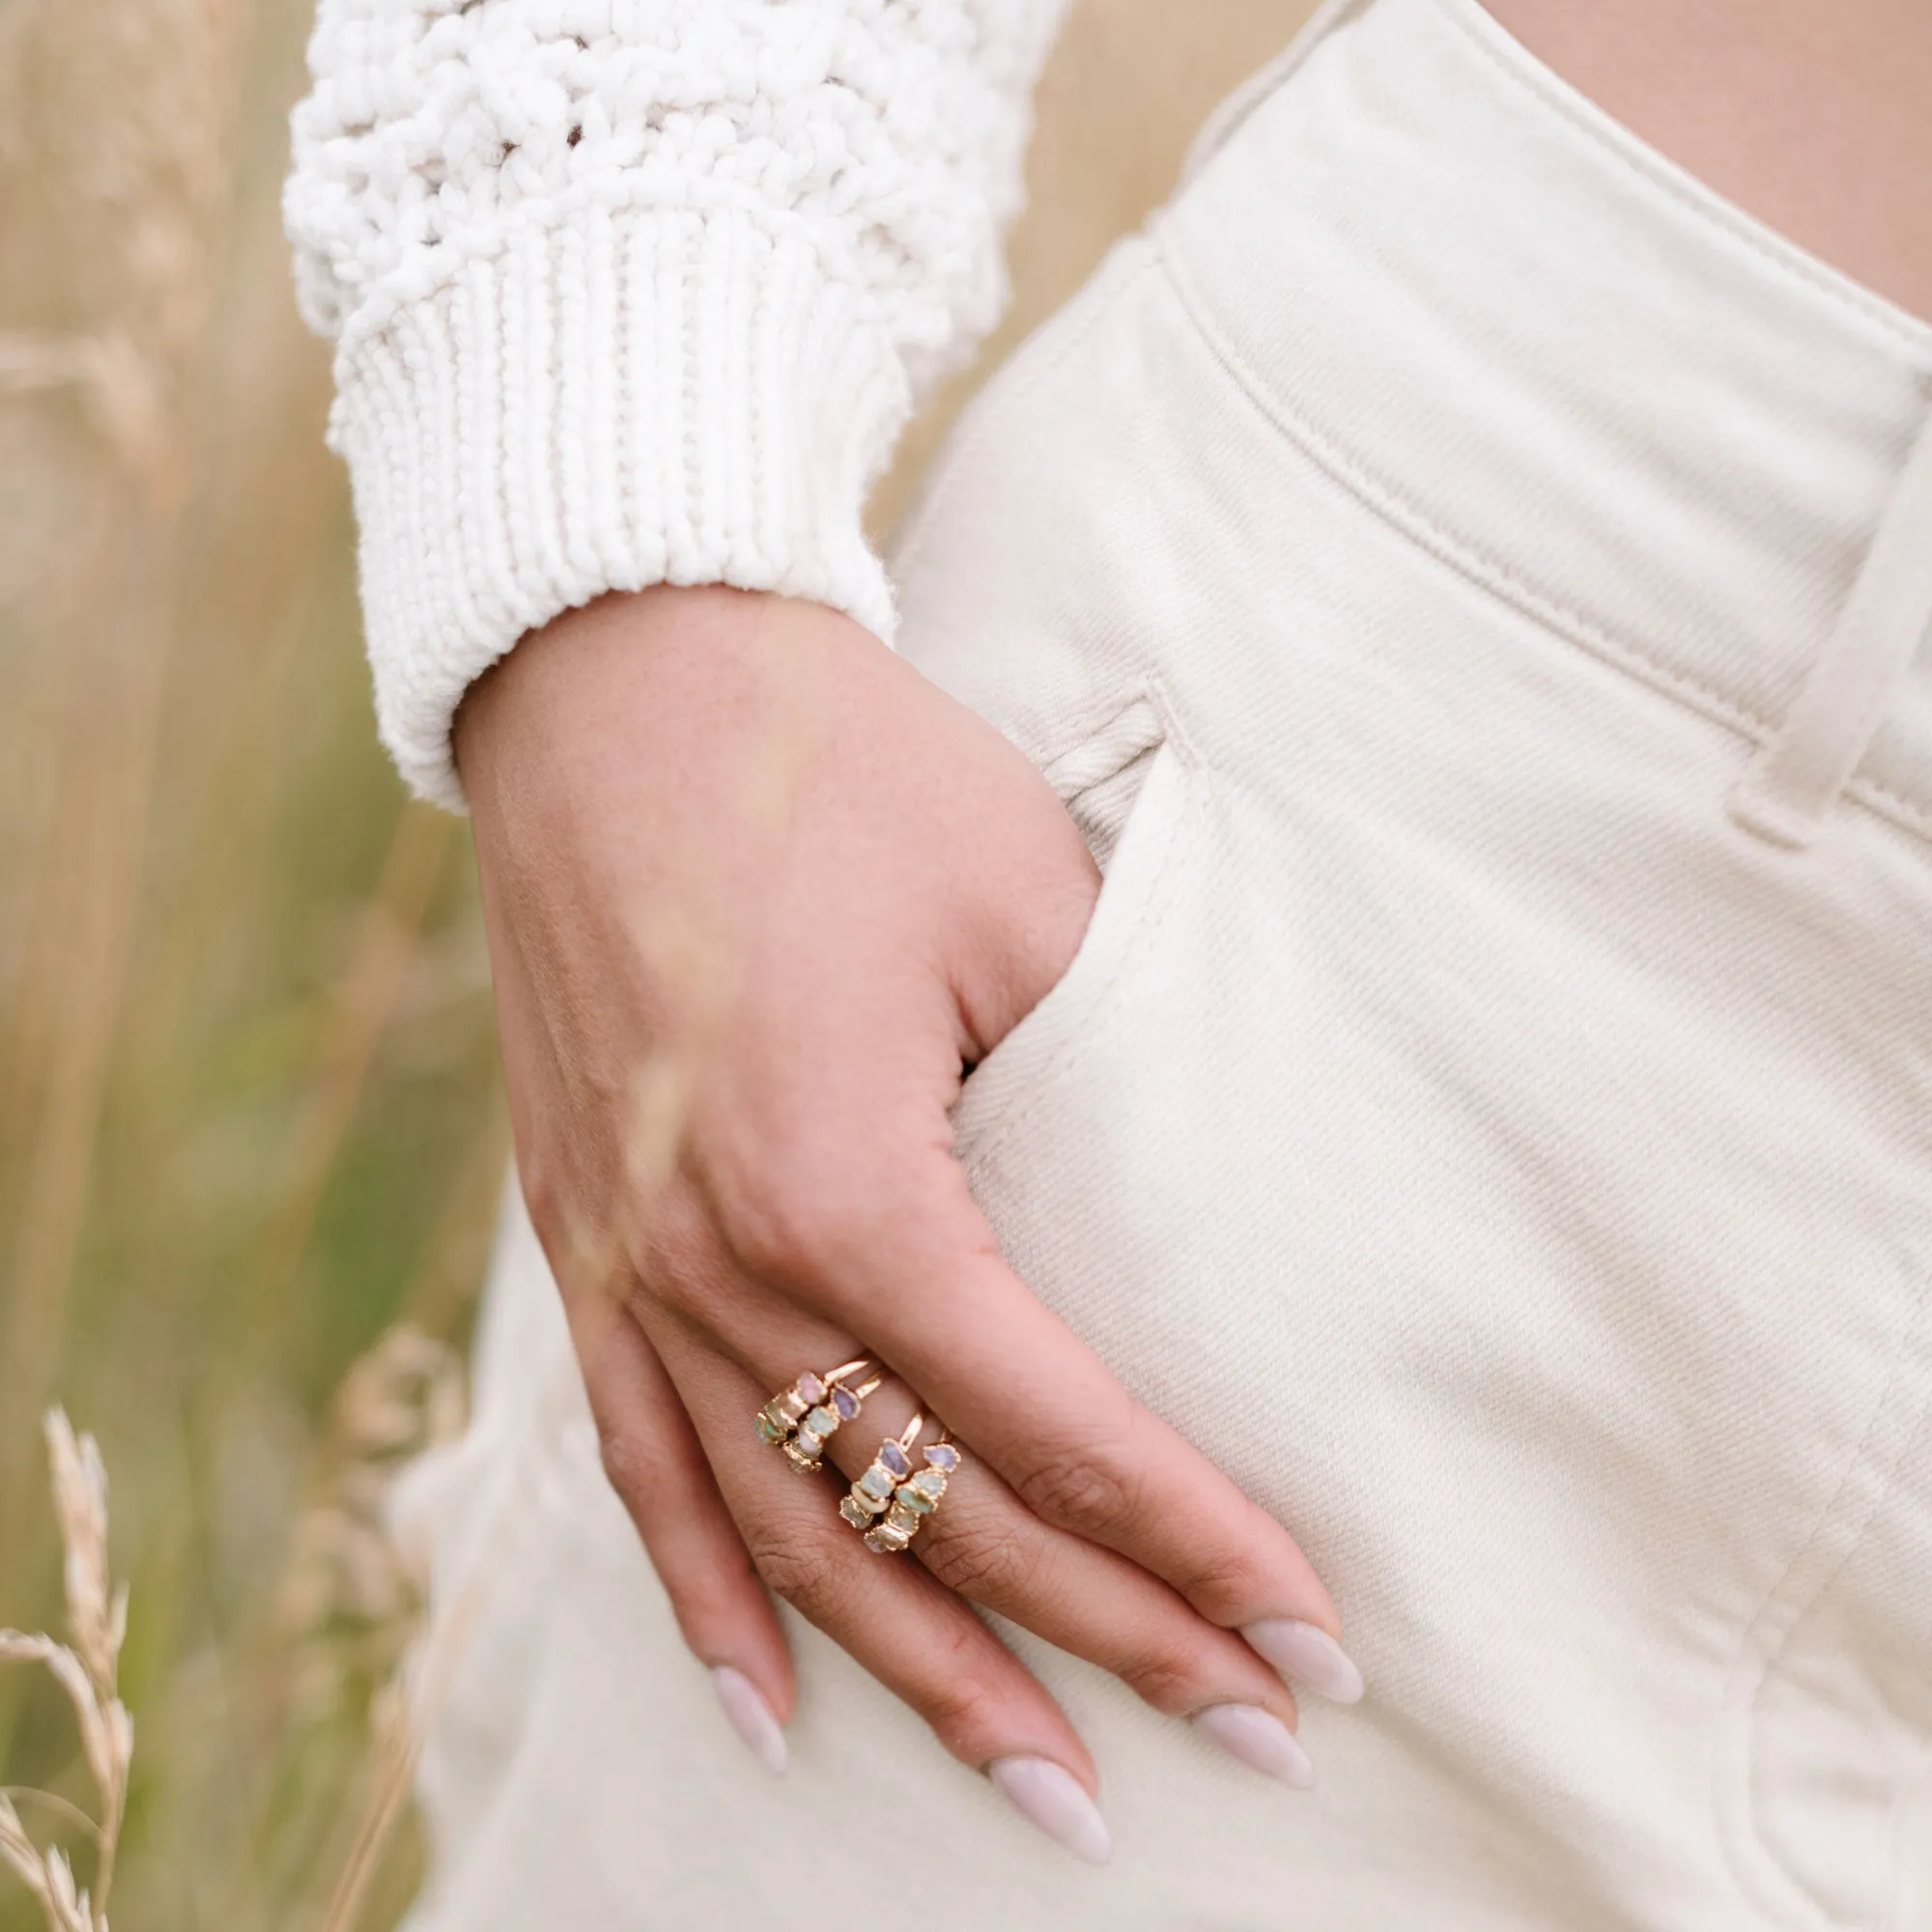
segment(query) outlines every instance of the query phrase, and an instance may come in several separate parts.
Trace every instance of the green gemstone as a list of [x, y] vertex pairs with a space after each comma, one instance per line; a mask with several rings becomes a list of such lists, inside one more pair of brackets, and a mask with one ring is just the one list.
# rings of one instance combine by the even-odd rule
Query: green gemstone
[[821, 1438], [828, 1436], [839, 1426], [839, 1418], [832, 1408], [821, 1406], [812, 1409], [805, 1418], [803, 1428], [810, 1431]]
[[775, 1444], [782, 1441], [788, 1432], [786, 1428], [768, 1414], [760, 1413], [757, 1422], [757, 1428], [762, 1437], [769, 1443]]
[[929, 1468], [913, 1477], [907, 1487], [920, 1493], [930, 1497], [935, 1501], [944, 1494], [947, 1484], [946, 1474], [935, 1468]]
[[934, 1499], [929, 1495], [906, 1484], [895, 1492], [895, 1505], [922, 1516], [934, 1508]]
[[870, 1529], [873, 1520], [872, 1513], [855, 1498], [849, 1494], [841, 1500], [839, 1507], [841, 1516], [848, 1523], [858, 1528]]
[[894, 1481], [890, 1473], [875, 1463], [860, 1478], [857, 1487], [867, 1494], [876, 1498], [883, 1503], [893, 1492]]

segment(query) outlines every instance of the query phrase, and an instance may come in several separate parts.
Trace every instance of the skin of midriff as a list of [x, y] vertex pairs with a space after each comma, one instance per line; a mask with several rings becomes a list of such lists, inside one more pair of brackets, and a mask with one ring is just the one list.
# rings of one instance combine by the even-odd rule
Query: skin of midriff
[[1492, 14], [1542, 61], [1625, 126], [1715, 189], [1805, 249], [1921, 319], [1932, 320], [1932, 16], [1928, 0], [1484, 0]]

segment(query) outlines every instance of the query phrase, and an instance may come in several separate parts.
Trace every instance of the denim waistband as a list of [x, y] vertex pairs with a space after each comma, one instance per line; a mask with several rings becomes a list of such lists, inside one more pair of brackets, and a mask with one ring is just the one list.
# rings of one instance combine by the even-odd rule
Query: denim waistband
[[[1776, 739], [1821, 663], [1897, 494], [1927, 467], [1908, 463], [1932, 409], [1932, 329], [1750, 218], [1629, 133], [1530, 56], [1472, 0], [1331, 0], [1300, 42], [1223, 113], [1157, 232], [1177, 283], [1222, 357], [1283, 429], [1350, 487], [1448, 559], [1558, 630], [1765, 746]], [[1922, 611], [1877, 722], [1858, 744], [1849, 793], [1908, 828], [1932, 836], [1932, 674]]]

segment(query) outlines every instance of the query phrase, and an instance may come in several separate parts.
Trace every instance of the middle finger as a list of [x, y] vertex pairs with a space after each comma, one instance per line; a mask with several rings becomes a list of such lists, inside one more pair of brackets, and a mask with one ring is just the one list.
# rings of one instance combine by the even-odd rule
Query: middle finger
[[[1204, 1617], [1178, 1591], [1126, 1556], [1039, 1520], [1003, 1479], [963, 1446], [966, 1460], [911, 1547], [922, 1563], [947, 1588], [1120, 1678], [1154, 1708], [1171, 1717], [1205, 1718], [1203, 1729], [1251, 1765], [1298, 1787], [1313, 1782], [1312, 1767], [1294, 1737], [1296, 1703], [1279, 1675], [1237, 1635]], [[721, 1278], [709, 1284], [702, 1335], [690, 1338], [699, 1349], [723, 1348], [753, 1379], [740, 1427], [755, 1442], [752, 1420], [758, 1403], [810, 1368], [865, 1354], [866, 1342], [787, 1304], [759, 1283], [742, 1281], [737, 1293]], [[905, 1383], [889, 1376], [856, 1420], [836, 1430], [825, 1450], [828, 1463], [850, 1480], [867, 1467], [885, 1435], [896, 1436], [922, 1403]], [[864, 1549], [862, 1534], [838, 1518], [829, 1497], [819, 1504], [852, 1551], [883, 1569], [895, 1560]], [[640, 1311], [662, 1349], [672, 1347], [655, 1331], [666, 1312]], [[1231, 1707], [1246, 1707], [1255, 1718], [1230, 1717]], [[773, 1468], [784, 1467], [777, 1452], [766, 1448]], [[936, 1420], [922, 1439], [937, 1437]]]

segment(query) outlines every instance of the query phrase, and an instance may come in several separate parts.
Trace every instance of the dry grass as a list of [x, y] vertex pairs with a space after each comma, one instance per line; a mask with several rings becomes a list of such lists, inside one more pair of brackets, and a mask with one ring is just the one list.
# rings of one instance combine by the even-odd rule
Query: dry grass
[[[51, 1463], [54, 1513], [64, 1551], [64, 1588], [71, 1647], [45, 1635], [0, 1629], [0, 1662], [43, 1663], [72, 1708], [82, 1753], [95, 1787], [97, 1809], [92, 1817], [57, 1795], [31, 1787], [0, 1789], [0, 1858], [42, 1908], [52, 1932], [107, 1932], [107, 1915], [133, 1756], [133, 1723], [118, 1690], [119, 1659], [126, 1638], [128, 1602], [126, 1588], [109, 1594], [106, 1475], [97, 1443], [90, 1434], [76, 1437], [64, 1411], [56, 1407], [45, 1417], [44, 1430]], [[77, 1824], [93, 1845], [92, 1885], [79, 1886], [64, 1847], [30, 1835], [15, 1807], [19, 1802], [48, 1806], [58, 1822]]]
[[[386, 1466], [450, 1419], [449, 1347], [461, 1347], [506, 1150], [483, 959], [459, 826], [405, 805], [373, 744], [358, 649], [344, 482], [320, 444], [327, 361], [294, 320], [275, 202], [309, 0], [0, 0], [0, 1616], [52, 1625], [66, 1603], [95, 1730], [45, 1671], [0, 1672], [0, 1779], [52, 1794], [40, 1817], [0, 1811], [0, 1846], [107, 1812], [120, 1825], [113, 1869], [80, 1875], [126, 1927], [243, 1932], [395, 1923], [417, 1859], [405, 1817], [411, 1741], [380, 1719], [412, 1601], [376, 1528]], [[1219, 93], [1289, 36], [1305, 0], [1092, 0], [1078, 12], [1043, 93], [1034, 209], [1013, 248], [1018, 303], [994, 354], [1064, 296], [1171, 181], [1187, 136]], [[97, 1431], [116, 1482], [115, 1551], [135, 1606], [123, 1652], [103, 1587], [79, 1601], [45, 1501], [36, 1416], [57, 1398]], [[142, 1750], [125, 1786], [99, 1784], [115, 1696], [138, 1713]], [[887, 520], [970, 382], [961, 382], [918, 429], [879, 508]], [[67, 1527], [95, 1539], [85, 1438], [62, 1466]], [[44, 1923], [42, 1901], [0, 1885], [0, 1932]]]

